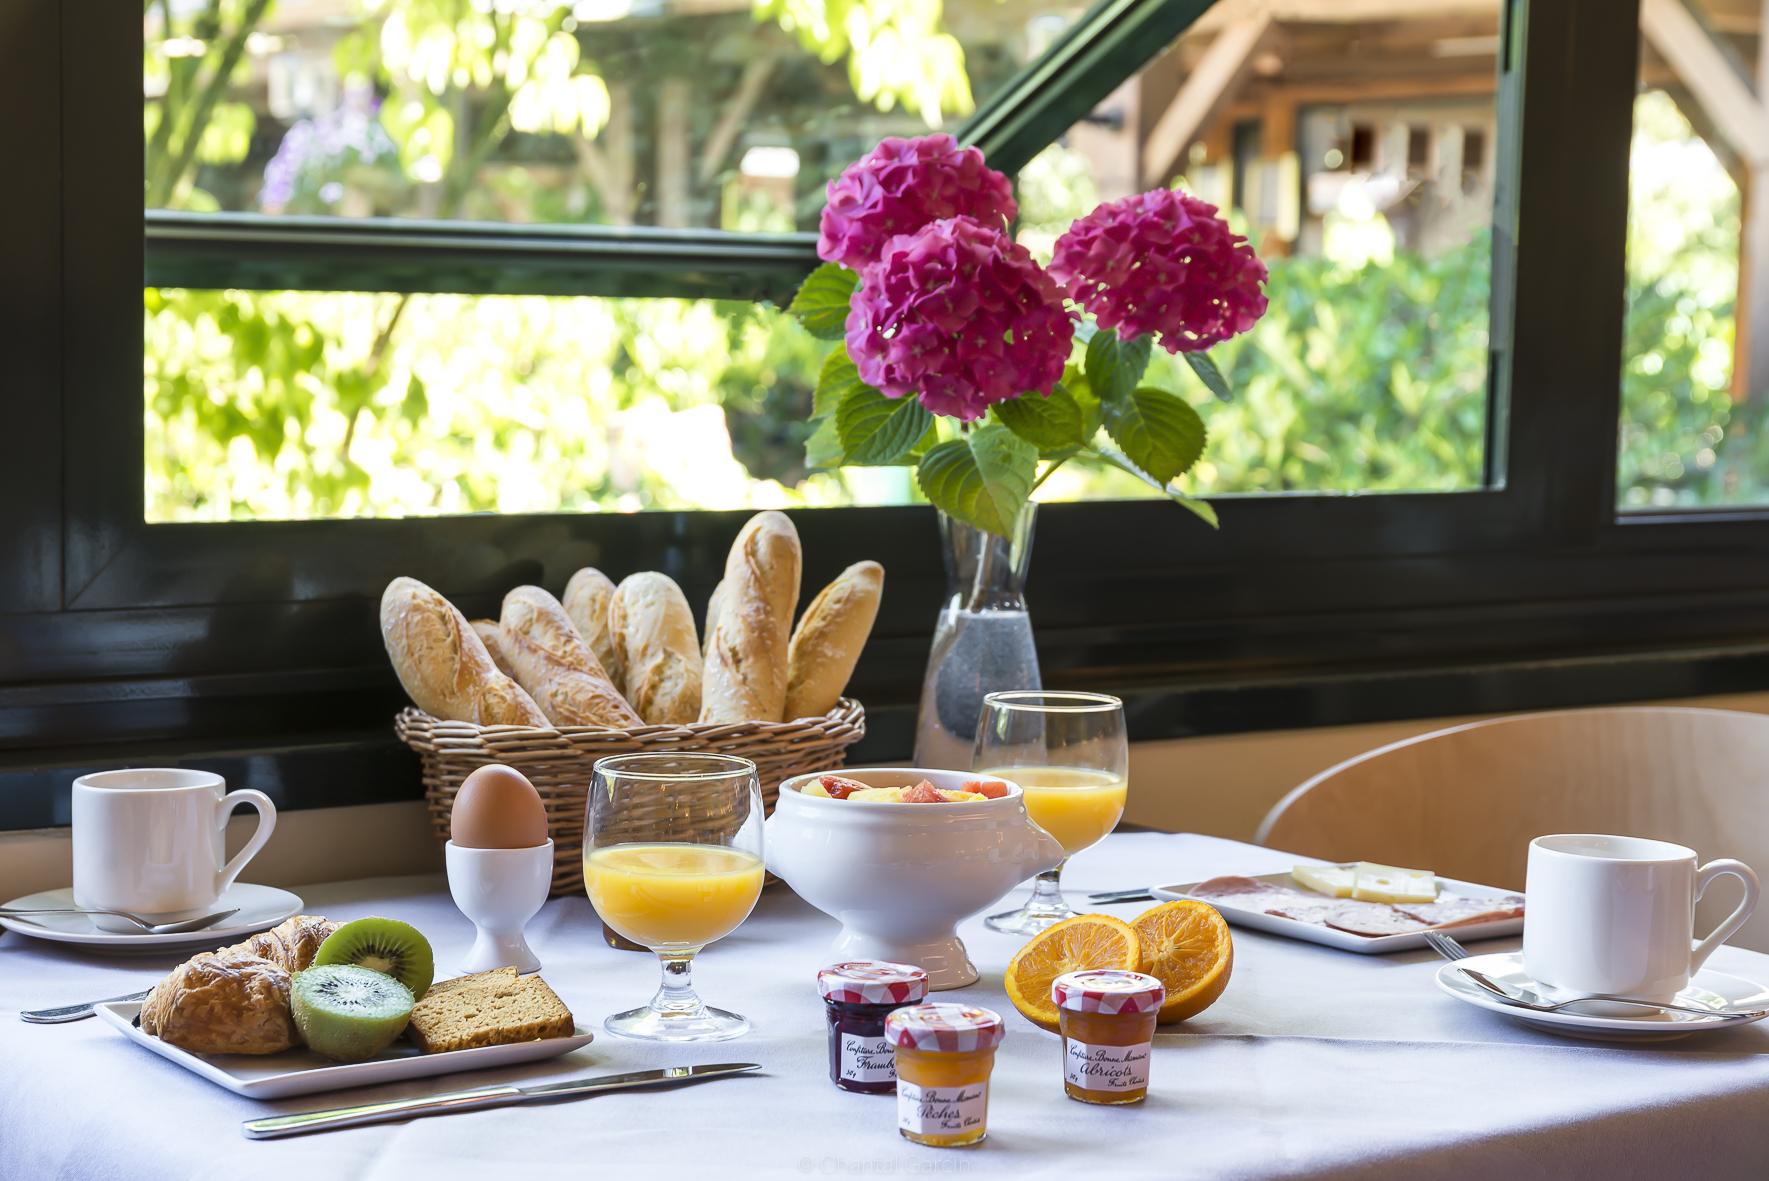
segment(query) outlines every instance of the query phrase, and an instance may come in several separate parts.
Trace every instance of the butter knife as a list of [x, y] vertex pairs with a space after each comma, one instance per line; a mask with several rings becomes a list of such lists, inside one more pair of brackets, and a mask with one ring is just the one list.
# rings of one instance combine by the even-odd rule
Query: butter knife
[[241, 1125], [246, 1138], [266, 1139], [353, 1126], [534, 1101], [572, 1098], [623, 1089], [693, 1083], [760, 1070], [758, 1063], [726, 1063], [661, 1069], [564, 1081], [527, 1087], [497, 1086], [458, 1091], [427, 1097], [357, 1105], [247, 1121]]
[[93, 1016], [96, 1006], [100, 1004], [144, 1001], [151, 989], [138, 992], [74, 1005], [20, 1012], [20, 1019], [28, 1023], [49, 1024], [76, 1021]]

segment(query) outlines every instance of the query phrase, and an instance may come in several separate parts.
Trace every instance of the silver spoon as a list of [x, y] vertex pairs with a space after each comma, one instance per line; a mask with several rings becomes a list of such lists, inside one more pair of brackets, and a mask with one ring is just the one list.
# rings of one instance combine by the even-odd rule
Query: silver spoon
[[1764, 1016], [1766, 1010], [1717, 1010], [1660, 1002], [1603, 996], [1577, 997], [1563, 1001], [1547, 1003], [1526, 997], [1497, 983], [1483, 973], [1459, 964], [1458, 971], [1477, 985], [1501, 998], [1513, 1006], [1543, 1013], [1559, 1012], [1568, 1006], [1586, 1003], [1604, 1003], [1688, 1014], [1712, 1021], [1731, 1021], [1754, 1020]]
[[198, 931], [213, 926], [238, 913], [238, 907], [179, 922], [158, 924], [130, 912], [106, 909], [54, 908], [0, 908], [0, 917], [20, 919], [34, 926], [43, 926], [27, 916], [68, 915], [102, 915], [120, 918], [141, 929], [142, 933], [155, 935], [174, 934]]

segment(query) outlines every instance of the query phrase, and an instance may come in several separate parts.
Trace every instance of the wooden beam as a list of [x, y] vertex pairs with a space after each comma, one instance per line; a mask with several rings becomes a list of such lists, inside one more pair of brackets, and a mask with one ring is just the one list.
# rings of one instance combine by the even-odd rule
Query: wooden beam
[[1469, 13], [1490, 17], [1496, 13], [1495, 0], [1219, 0], [1192, 25], [1192, 32], [1219, 31], [1246, 19], [1255, 12], [1263, 12], [1276, 21], [1312, 24], [1353, 24], [1371, 22], [1424, 20]]
[[1681, 0], [1642, 0], [1640, 10], [1642, 33], [1677, 74], [1708, 115], [1716, 129], [1751, 168], [1769, 167], [1769, 116], [1748, 81], [1741, 76], [1724, 50], [1718, 46]]
[[1247, 73], [1253, 55], [1271, 27], [1270, 17], [1256, 10], [1251, 15], [1224, 28], [1207, 49], [1174, 98], [1151, 129], [1142, 149], [1142, 184], [1149, 186], [1165, 184], [1187, 147], [1199, 136], [1211, 118], [1232, 96], [1232, 92]]
[[775, 58], [762, 57], [750, 60], [745, 67], [735, 92], [702, 148], [698, 168], [698, 178], [703, 185], [711, 182], [722, 168], [745, 124], [754, 110], [775, 67]]

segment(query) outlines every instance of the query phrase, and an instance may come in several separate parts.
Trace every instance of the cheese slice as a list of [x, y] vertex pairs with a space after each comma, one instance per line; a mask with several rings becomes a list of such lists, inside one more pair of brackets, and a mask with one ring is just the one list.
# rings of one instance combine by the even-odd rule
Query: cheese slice
[[854, 791], [846, 798], [851, 802], [879, 802], [900, 803], [904, 801], [905, 788], [900, 787], [871, 787]]
[[1401, 868], [1360, 861], [1354, 868], [1354, 881], [1351, 897], [1360, 900], [1396, 904], [1433, 902], [1437, 896], [1437, 879], [1432, 871]]
[[1293, 868], [1291, 875], [1296, 882], [1306, 888], [1334, 898], [1351, 898], [1354, 887], [1354, 871], [1351, 867], [1332, 865], [1300, 865]]

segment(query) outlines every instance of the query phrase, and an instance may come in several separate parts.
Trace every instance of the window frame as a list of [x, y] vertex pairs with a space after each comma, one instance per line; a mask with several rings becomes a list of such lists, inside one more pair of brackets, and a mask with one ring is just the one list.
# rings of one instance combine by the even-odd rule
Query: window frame
[[[810, 237], [419, 224], [345, 225], [140, 212], [141, 135], [122, 113], [139, 103], [140, 25], [38, 0], [18, 0], [0, 21], [0, 82], [16, 109], [39, 113], [1, 132], [23, 175], [40, 168], [60, 185], [0, 191], [5, 224], [42, 229], [0, 242], [0, 258], [21, 275], [3, 331], [17, 358], [15, 412], [0, 489], [13, 495], [5, 529], [23, 559], [1, 575], [0, 644], [20, 657], [0, 679], [0, 829], [65, 820], [65, 788], [44, 788], [42, 766], [74, 768], [157, 755], [185, 760], [246, 758], [285, 807], [337, 800], [303, 779], [324, 764], [363, 800], [411, 797], [417, 778], [388, 777], [391, 715], [401, 699], [372, 622], [381, 587], [394, 573], [418, 576], [480, 614], [519, 581], [558, 588], [577, 565], [665, 570], [703, 602], [743, 513], [567, 514], [213, 524], [145, 524], [143, 517], [139, 283], [345, 289], [396, 278], [405, 290], [783, 297], [815, 260]], [[1505, 0], [1502, 10], [1486, 489], [1440, 493], [1302, 494], [1220, 498], [1224, 529], [1214, 534], [1164, 502], [1099, 502], [1042, 506], [1030, 594], [1047, 682], [1125, 691], [1137, 739], [1729, 691], [1769, 681], [1769, 507], [1629, 515], [1615, 508], [1628, 162], [1638, 49], [1637, 0]], [[856, 684], [873, 724], [862, 758], [904, 757], [921, 670], [944, 583], [931, 508], [800, 510], [809, 590], [863, 556], [886, 562], [892, 589]], [[1207, 0], [1106, 0], [969, 124], [994, 161], [1014, 171], [1207, 9]]]

